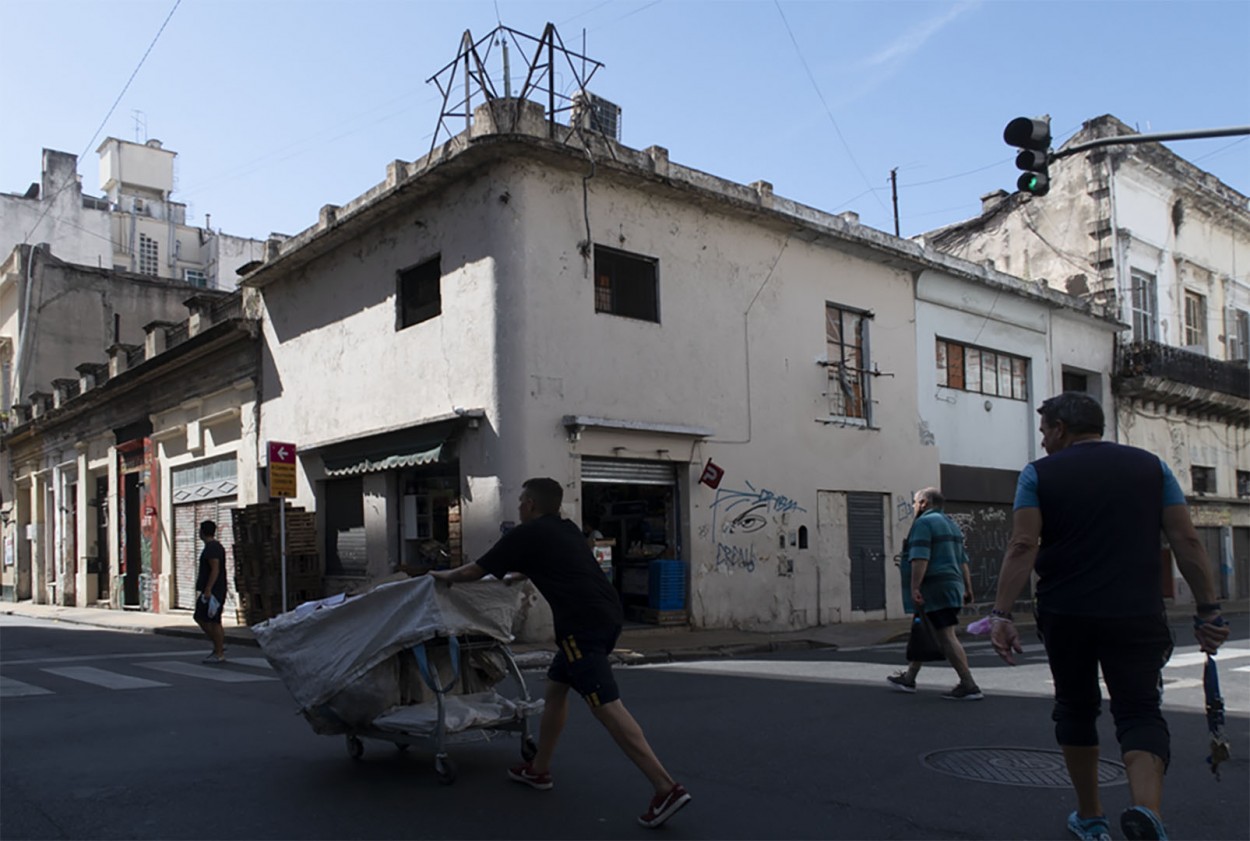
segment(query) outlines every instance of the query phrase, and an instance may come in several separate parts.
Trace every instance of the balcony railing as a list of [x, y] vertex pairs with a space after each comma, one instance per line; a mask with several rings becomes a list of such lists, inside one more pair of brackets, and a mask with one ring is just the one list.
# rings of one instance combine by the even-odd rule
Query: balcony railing
[[1212, 359], [1206, 356], [1155, 342], [1134, 342], [1122, 347], [1117, 374], [1121, 380], [1142, 377], [1154, 377], [1245, 399], [1250, 398], [1250, 369], [1245, 362], [1230, 362]]

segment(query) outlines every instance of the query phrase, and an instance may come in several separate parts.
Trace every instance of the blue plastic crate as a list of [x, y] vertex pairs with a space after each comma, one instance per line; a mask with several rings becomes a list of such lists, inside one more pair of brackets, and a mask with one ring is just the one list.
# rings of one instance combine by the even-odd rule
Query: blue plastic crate
[[680, 560], [658, 559], [651, 562], [649, 569], [649, 583], [648, 596], [649, 608], [657, 610], [680, 610], [686, 607], [686, 563]]

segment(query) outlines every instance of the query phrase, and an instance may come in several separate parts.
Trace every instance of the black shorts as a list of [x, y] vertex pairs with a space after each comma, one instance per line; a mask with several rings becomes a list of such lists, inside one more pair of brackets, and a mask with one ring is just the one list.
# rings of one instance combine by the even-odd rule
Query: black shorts
[[935, 629], [939, 629], [947, 627], [955, 626], [959, 624], [959, 616], [961, 608], [954, 607], [950, 608], [943, 608], [932, 611], [926, 611], [926, 614]]
[[222, 621], [222, 614], [224, 605], [220, 603], [222, 601], [219, 596], [219, 602], [216, 607], [215, 615], [211, 616], [208, 615], [209, 603], [197, 595], [193, 616], [195, 621], [205, 623], [215, 623], [220, 624]]
[[620, 694], [613, 675], [609, 658], [621, 631], [620, 627], [613, 627], [605, 631], [581, 632], [557, 638], [557, 652], [547, 672], [548, 679], [571, 686], [594, 708], [619, 700]]

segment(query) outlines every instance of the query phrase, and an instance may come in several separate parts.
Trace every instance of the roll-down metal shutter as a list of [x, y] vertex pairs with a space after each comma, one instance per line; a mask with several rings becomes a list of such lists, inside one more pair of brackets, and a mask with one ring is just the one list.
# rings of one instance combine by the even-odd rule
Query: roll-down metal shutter
[[581, 478], [583, 482], [596, 483], [648, 485], [676, 485], [675, 464], [668, 462], [656, 462], [610, 459], [583, 458], [581, 464]]
[[877, 610], [885, 608], [885, 567], [883, 498], [881, 494], [867, 493], [847, 493], [848, 521], [848, 540], [851, 564], [851, 598], [853, 610]]

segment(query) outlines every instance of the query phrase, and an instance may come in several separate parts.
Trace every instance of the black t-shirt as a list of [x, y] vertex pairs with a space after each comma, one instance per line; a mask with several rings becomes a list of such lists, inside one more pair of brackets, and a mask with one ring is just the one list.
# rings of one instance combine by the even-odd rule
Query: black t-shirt
[[507, 533], [476, 563], [488, 573], [500, 578], [509, 572], [517, 572], [529, 577], [551, 606], [557, 636], [621, 626], [623, 613], [619, 597], [596, 560], [580, 529], [570, 521], [552, 513], [518, 525]]
[[1143, 450], [1106, 441], [1076, 444], [1033, 463], [1037, 476], [1037, 492], [1042, 521], [1041, 546], [1035, 567], [1039, 576], [1037, 592], [1039, 606], [1050, 613], [1102, 616], [1157, 616], [1164, 608], [1161, 586], [1161, 534], [1165, 476], [1158, 456]]
[[219, 601], [224, 602], [226, 595], [226, 557], [224, 548], [221, 543], [215, 540], [207, 541], [200, 555], [198, 572], [196, 582], [196, 594], [202, 594], [211, 574], [210, 559], [215, 557], [219, 564], [218, 575], [212, 590], [212, 594], [217, 597]]

